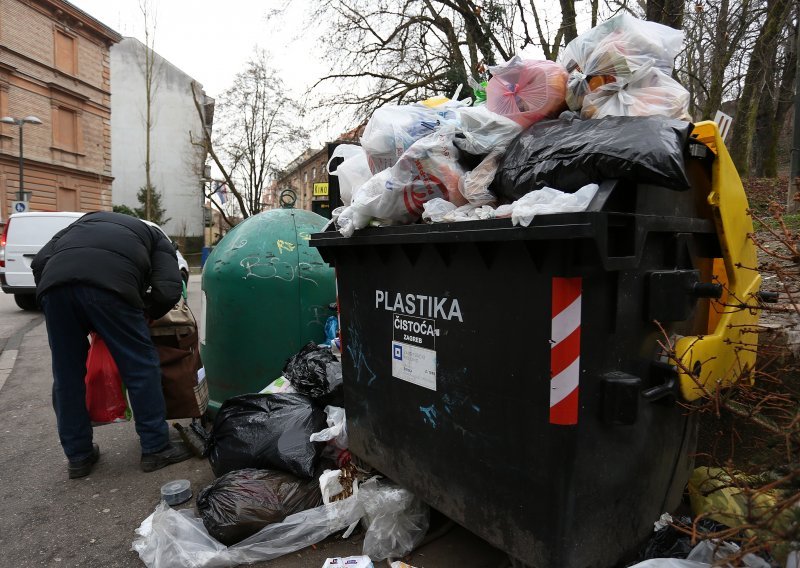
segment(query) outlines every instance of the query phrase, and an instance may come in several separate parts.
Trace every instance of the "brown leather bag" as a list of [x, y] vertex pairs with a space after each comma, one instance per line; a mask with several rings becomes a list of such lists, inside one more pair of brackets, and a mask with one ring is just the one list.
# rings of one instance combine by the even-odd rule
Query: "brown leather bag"
[[208, 387], [205, 378], [198, 384], [197, 372], [202, 366], [199, 353], [197, 324], [193, 314], [183, 298], [179, 302], [167, 315], [153, 322], [151, 326], [151, 336], [160, 358], [162, 377], [162, 388], [166, 405], [166, 419], [202, 417], [208, 406]]

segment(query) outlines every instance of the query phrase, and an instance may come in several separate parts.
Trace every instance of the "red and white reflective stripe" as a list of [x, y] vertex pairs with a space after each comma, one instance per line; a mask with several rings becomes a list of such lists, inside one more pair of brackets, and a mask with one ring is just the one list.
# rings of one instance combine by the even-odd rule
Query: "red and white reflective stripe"
[[551, 359], [550, 408], [549, 423], [561, 425], [575, 425], [578, 421], [578, 393], [580, 370], [580, 349], [582, 286], [582, 278], [556, 278], [552, 279]]

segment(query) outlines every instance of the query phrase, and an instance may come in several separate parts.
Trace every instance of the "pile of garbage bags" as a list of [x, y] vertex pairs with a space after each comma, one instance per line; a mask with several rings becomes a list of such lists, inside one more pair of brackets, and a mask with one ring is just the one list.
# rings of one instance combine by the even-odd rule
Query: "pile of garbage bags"
[[[410, 224], [423, 219], [431, 222], [511, 217], [513, 208], [497, 210], [542, 187], [570, 194], [585, 186], [621, 177], [644, 183], [658, 183], [678, 189], [688, 188], [683, 159], [691, 126], [687, 121], [689, 94], [671, 75], [675, 58], [683, 43], [683, 32], [622, 13], [577, 37], [564, 49], [559, 62], [529, 60], [516, 56], [504, 64], [488, 68], [492, 76], [485, 88], [485, 104], [438, 97], [410, 105], [388, 105], [376, 110], [365, 127], [360, 147], [352, 145], [337, 146], [332, 158], [345, 159], [330, 175], [337, 175], [344, 205], [333, 212], [337, 229], [346, 237], [370, 225]], [[440, 199], [453, 205], [446, 213], [440, 205], [436, 214], [426, 211], [426, 203]], [[547, 212], [562, 211], [553, 205]]]
[[377, 561], [398, 558], [412, 551], [423, 539], [429, 527], [429, 508], [407, 490], [351, 463], [344, 407], [329, 402], [342, 399], [342, 372], [337, 350], [311, 342], [287, 360], [282, 375], [260, 392], [234, 397], [221, 404], [208, 439], [208, 458], [216, 479], [198, 493], [195, 510], [174, 511], [163, 501], [138, 529], [133, 548], [148, 567], [205, 567], [228, 566], [272, 559], [320, 541], [342, 530], [347, 538], [361, 523], [365, 529], [363, 556]]

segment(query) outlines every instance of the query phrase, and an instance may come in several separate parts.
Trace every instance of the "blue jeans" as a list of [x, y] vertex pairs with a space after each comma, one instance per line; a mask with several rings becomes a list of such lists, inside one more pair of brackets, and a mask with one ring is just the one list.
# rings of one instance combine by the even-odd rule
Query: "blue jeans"
[[91, 422], [85, 403], [85, 386], [86, 362], [89, 346], [87, 335], [94, 330], [104, 339], [119, 369], [123, 381], [127, 389], [143, 454], [157, 452], [167, 445], [169, 438], [168, 426], [165, 420], [165, 404], [162, 391], [159, 357], [151, 338], [143, 310], [132, 306], [110, 291], [82, 284], [73, 284], [51, 289], [41, 298], [52, 356], [53, 386], [53, 400], [61, 445], [70, 462], [91, 456], [93, 435]]

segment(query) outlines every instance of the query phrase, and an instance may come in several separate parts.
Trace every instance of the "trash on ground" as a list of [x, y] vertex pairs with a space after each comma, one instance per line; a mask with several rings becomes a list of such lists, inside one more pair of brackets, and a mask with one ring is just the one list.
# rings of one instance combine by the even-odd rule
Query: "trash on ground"
[[261, 394], [273, 394], [292, 393], [296, 393], [297, 391], [288, 379], [282, 376], [275, 380], [259, 392]]
[[191, 484], [189, 480], [184, 479], [169, 481], [161, 487], [160, 491], [162, 500], [164, 500], [168, 505], [173, 506], [184, 503], [192, 498]]
[[415, 549], [423, 541], [429, 526], [429, 507], [411, 492], [388, 481], [373, 478], [361, 484], [356, 496], [366, 512], [364, 523], [367, 528], [363, 545], [363, 553], [377, 562], [389, 558], [401, 558]]
[[323, 502], [324, 504], [344, 499], [358, 493], [359, 477], [363, 478], [357, 468], [352, 464], [348, 464], [337, 470], [325, 470], [319, 479], [319, 483]]
[[363, 515], [363, 508], [354, 496], [346, 499], [290, 515], [281, 522], [269, 525], [236, 545], [226, 547], [209, 535], [201, 520], [192, 509], [174, 510], [162, 502], [135, 532], [137, 536], [133, 542], [132, 548], [148, 568], [214, 568], [239, 565], [274, 559], [317, 543], [357, 522]]
[[506, 63], [488, 68], [492, 74], [486, 89], [487, 99], [486, 105], [489, 110], [509, 118], [526, 127], [542, 119], [554, 116], [566, 108], [565, 102], [567, 73], [563, 65], [552, 61], [523, 59], [519, 56], [515, 56]]
[[318, 399], [327, 395], [342, 384], [341, 364], [332, 353], [330, 347], [324, 346], [319, 346], [313, 342], [309, 342], [299, 352], [288, 359], [283, 371], [283, 376], [290, 381], [296, 391], [314, 399]]
[[267, 525], [281, 522], [288, 516], [320, 505], [322, 500], [318, 481], [301, 479], [291, 474], [275, 470], [253, 469], [243, 469], [230, 472], [218, 478], [199, 492], [197, 499], [197, 509], [209, 534], [225, 545], [233, 545], [256, 533]]
[[348, 440], [346, 422], [346, 414], [344, 408], [332, 406], [326, 406], [325, 411], [327, 418], [328, 427], [310, 436], [310, 441], [315, 442], [330, 442], [341, 449], [348, 449]]
[[523, 132], [509, 147], [499, 169], [494, 189], [505, 198], [514, 200], [539, 187], [547, 185], [569, 193], [589, 184], [611, 179], [626, 179], [642, 184], [654, 184], [681, 190], [689, 189], [690, 184], [685, 171], [684, 153], [693, 127], [691, 123], [663, 117], [608, 117], [595, 120], [558, 119], [539, 122]]
[[374, 568], [374, 565], [368, 556], [353, 556], [349, 557], [344, 557], [328, 558], [323, 565], [322, 568]]
[[223, 403], [215, 419], [211, 435], [211, 446], [209, 460], [214, 473], [219, 476], [234, 470], [250, 468], [282, 470], [307, 479], [312, 478], [323, 445], [310, 441], [310, 435], [326, 427], [324, 413], [307, 396], [300, 394], [250, 394], [230, 398]]

